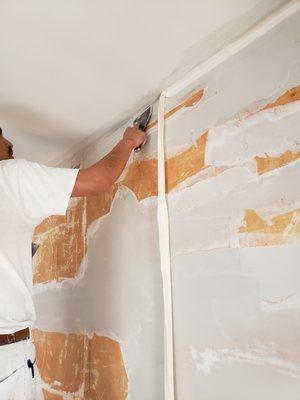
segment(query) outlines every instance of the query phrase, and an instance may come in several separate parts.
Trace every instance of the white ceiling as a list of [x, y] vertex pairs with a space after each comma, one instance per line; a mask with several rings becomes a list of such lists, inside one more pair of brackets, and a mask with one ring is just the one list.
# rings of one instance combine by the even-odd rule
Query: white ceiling
[[0, 123], [6, 134], [15, 144], [15, 156], [46, 163], [56, 160], [73, 147], [90, 137], [96, 138], [131, 115], [136, 110], [156, 98], [162, 89], [196, 64], [209, 56], [284, 2], [284, 0], [212, 0], [208, 1], [194, 0], [63, 0], [29, 0], [25, 1], [2, 0], [0, 4], [0, 45], [1, 51], [0, 74]]

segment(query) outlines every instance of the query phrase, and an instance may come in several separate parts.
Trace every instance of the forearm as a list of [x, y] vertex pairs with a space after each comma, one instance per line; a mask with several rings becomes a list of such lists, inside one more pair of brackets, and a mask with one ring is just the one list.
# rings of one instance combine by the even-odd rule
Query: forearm
[[133, 141], [126, 139], [122, 139], [105, 157], [90, 167], [89, 168], [90, 173], [100, 180], [100, 181], [104, 182], [106, 187], [111, 187], [117, 180], [123, 171], [131, 154], [131, 153], [135, 146]]
[[74, 197], [88, 196], [102, 193], [108, 191], [117, 180], [123, 171], [133, 149], [138, 147], [146, 142], [146, 133], [140, 130], [136, 127], [130, 127], [125, 130], [123, 138], [113, 149], [113, 150], [102, 159], [90, 167], [85, 169], [80, 169], [77, 176], [76, 181], [71, 196]]

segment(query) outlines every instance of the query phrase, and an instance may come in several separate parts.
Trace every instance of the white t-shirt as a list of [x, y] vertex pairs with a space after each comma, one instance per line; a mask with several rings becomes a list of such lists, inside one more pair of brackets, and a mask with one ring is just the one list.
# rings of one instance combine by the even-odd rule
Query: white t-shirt
[[35, 319], [35, 313], [32, 295], [32, 260], [31, 245], [35, 227], [47, 217], [53, 215], [65, 215], [69, 201], [79, 169], [47, 167], [34, 162], [30, 162], [24, 159], [10, 160], [0, 161], [0, 334], [11, 333], [23, 329], [32, 325]]

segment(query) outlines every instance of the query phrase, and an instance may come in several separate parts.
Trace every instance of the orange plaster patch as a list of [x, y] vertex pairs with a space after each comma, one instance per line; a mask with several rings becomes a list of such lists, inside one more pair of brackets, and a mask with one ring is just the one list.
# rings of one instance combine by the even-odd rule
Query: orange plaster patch
[[114, 185], [109, 192], [107, 192], [94, 196], [87, 197], [87, 227], [89, 227], [90, 226], [92, 222], [109, 213], [110, 211], [112, 202], [117, 191], [117, 185]]
[[89, 400], [99, 399], [106, 400], [124, 400], [127, 398], [128, 388], [128, 381], [119, 344], [110, 338], [94, 335], [89, 341], [89, 352], [87, 368], [87, 372], [84, 399]]
[[255, 210], [248, 209], [250, 210], [246, 210], [244, 218], [244, 226], [240, 227], [239, 231], [240, 233], [259, 232], [263, 232], [267, 230], [268, 226], [264, 220], [259, 216]]
[[[110, 191], [96, 196], [87, 197], [87, 226], [89, 227], [92, 222], [109, 213], [115, 195], [120, 185], [126, 186], [135, 193], [136, 197], [140, 201], [153, 196], [157, 196], [157, 159], [148, 159], [150, 160], [136, 161], [130, 164], [127, 172], [123, 180], [115, 184]], [[195, 145], [167, 160], [166, 163], [166, 175], [167, 191], [169, 191], [186, 179], [205, 168], [205, 149], [208, 135], [208, 131], [200, 136]]]
[[56, 228], [60, 225], [64, 224], [65, 222], [65, 216], [52, 216], [47, 218], [41, 223], [35, 229], [34, 235], [37, 236], [45, 233]]
[[[66, 216], [64, 217], [64, 222], [57, 226], [55, 230], [49, 232], [46, 236], [41, 238], [41, 245], [34, 258], [34, 283], [39, 283], [73, 277], [77, 275], [83, 258], [86, 253], [86, 242], [85, 209], [85, 198], [81, 198], [79, 202], [74, 206], [68, 208]], [[47, 220], [46, 224], [51, 224]], [[35, 239], [39, 239], [38, 235]]]
[[[166, 160], [166, 191], [168, 192], [186, 179], [199, 172], [205, 168], [205, 151], [208, 134], [208, 132], [204, 132], [197, 141], [196, 144], [190, 147], [186, 150]], [[136, 161], [129, 166], [129, 170], [121, 184], [131, 189], [135, 194], [139, 202], [140, 201], [149, 197], [157, 195], [157, 159], [152, 159], [150, 160], [145, 160], [140, 162]]]
[[300, 100], [300, 86], [298, 86], [288, 90], [282, 95], [279, 97], [273, 102], [266, 105], [262, 110], [264, 110], [280, 106], [282, 106], [289, 103]]
[[42, 380], [46, 383], [53, 389], [63, 392], [76, 393], [80, 388], [84, 381], [84, 371], [85, 363], [87, 338], [83, 335], [77, 334], [66, 334], [55, 332], [44, 332], [37, 330], [32, 331], [36, 349], [37, 359], [37, 364]]
[[206, 132], [200, 136], [195, 145], [167, 160], [166, 163], [166, 188], [167, 192], [171, 191], [174, 188], [180, 183], [186, 179], [199, 172], [205, 168], [205, 151], [208, 134], [208, 132]]
[[[84, 400], [91, 400], [98, 399], [107, 400], [126, 400], [128, 389], [128, 381], [120, 347], [117, 342], [109, 338], [94, 334], [91, 339], [87, 335], [77, 334], [66, 334], [55, 332], [45, 332], [37, 330], [32, 331], [36, 347], [37, 361], [37, 365], [43, 381], [53, 389], [58, 391], [62, 394], [74, 393], [74, 398], [79, 399], [78, 392], [84, 385]], [[60, 400], [62, 397], [54, 395], [44, 390], [45, 400]]]
[[[135, 161], [130, 164], [127, 172], [123, 180], [113, 186], [110, 192], [104, 193], [100, 195], [87, 198], [87, 225], [89, 226], [94, 221], [110, 212], [111, 205], [119, 185], [125, 186], [134, 192], [139, 202], [153, 196], [157, 196], [157, 159], [148, 159], [150, 160]], [[166, 161], [166, 188], [167, 192], [171, 190], [186, 179], [206, 168], [205, 161], [205, 151], [208, 135], [207, 131], [200, 136], [195, 145], [191, 146], [186, 150], [177, 154]], [[227, 167], [223, 167], [219, 170], [223, 171]]]
[[138, 162], [140, 161], [135, 161], [130, 165], [127, 173], [124, 179], [119, 183], [125, 186], [132, 190], [135, 194], [139, 202], [140, 201], [149, 197], [157, 195], [157, 159], [151, 159]]
[[294, 152], [290, 150], [288, 150], [280, 156], [274, 157], [266, 155], [265, 157], [255, 157], [257, 169], [258, 174], [260, 175], [270, 171], [284, 166], [300, 158], [300, 152]]
[[288, 243], [300, 238], [300, 209], [299, 209], [286, 213], [280, 214], [275, 216], [271, 216], [270, 222], [268, 222], [260, 216], [259, 216], [255, 210], [246, 210], [244, 218], [244, 224], [239, 228], [240, 238], [240, 243], [242, 247], [266, 246], [283, 244]]

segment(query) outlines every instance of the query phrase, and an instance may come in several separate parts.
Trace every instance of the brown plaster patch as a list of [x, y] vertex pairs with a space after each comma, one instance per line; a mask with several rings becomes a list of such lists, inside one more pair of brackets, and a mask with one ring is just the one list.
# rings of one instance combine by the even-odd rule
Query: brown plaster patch
[[66, 334], [55, 332], [43, 332], [39, 330], [33, 330], [33, 336], [35, 344], [37, 357], [37, 364], [42, 380], [52, 388], [60, 391], [73, 393], [78, 391], [82, 385], [84, 381], [85, 351], [87, 339], [85, 335], [77, 334]]
[[278, 244], [279, 245], [290, 242], [300, 237], [300, 208], [293, 211], [277, 215], [273, 215], [263, 218], [254, 210], [249, 209], [245, 211], [244, 221], [243, 226], [239, 227], [240, 239], [240, 243], [242, 247], [267, 246]]
[[256, 165], [258, 174], [260, 175], [270, 171], [284, 166], [300, 158], [300, 152], [294, 152], [290, 150], [287, 150], [287, 151], [279, 156], [272, 157], [267, 155], [264, 157], [255, 157]]
[[[68, 208], [66, 215], [64, 218], [64, 222], [57, 226], [55, 230], [51, 231], [43, 237], [40, 238], [41, 245], [34, 258], [34, 283], [38, 283], [67, 278], [74, 277], [78, 274], [81, 262], [86, 252], [86, 237], [85, 210], [85, 198], [81, 198], [79, 202], [74, 206]], [[35, 239], [39, 239], [37, 236]]]
[[[183, 181], [199, 172], [205, 168], [205, 151], [208, 134], [208, 132], [206, 132], [200, 136], [195, 145], [190, 146], [188, 149], [168, 159], [165, 164], [166, 168], [166, 191], [169, 192], [171, 190]], [[136, 161], [131, 164], [125, 177], [120, 183], [133, 191], [139, 201], [149, 197], [157, 195], [157, 159], [149, 159], [151, 160]]]
[[113, 185], [113, 186], [109, 192], [107, 192], [94, 196], [87, 197], [87, 227], [89, 227], [90, 226], [92, 222], [109, 213], [111, 208], [111, 205], [117, 190], [117, 185]]
[[300, 100], [300, 86], [298, 86], [288, 90], [283, 94], [276, 99], [275, 101], [270, 103], [265, 106], [262, 110], [264, 110], [276, 107], [285, 105], [292, 102]]
[[[90, 338], [86, 335], [78, 334], [67, 334], [55, 332], [45, 332], [38, 330], [32, 330], [36, 348], [37, 360], [37, 365], [43, 381], [50, 386], [50, 388], [61, 392], [61, 395], [68, 393], [74, 393], [74, 398], [79, 399], [78, 392], [84, 385], [84, 400], [90, 400], [100, 399], [105, 400], [126, 400], [128, 389], [128, 381], [120, 347], [118, 342], [106, 337], [95, 334]], [[44, 396], [46, 400], [60, 400], [62, 397], [50, 397], [55, 395], [46, 391], [44, 391], [48, 397]]]
[[184, 180], [199, 172], [205, 168], [205, 151], [208, 134], [208, 132], [206, 132], [200, 136], [195, 145], [191, 146], [186, 150], [172, 157], [166, 161], [166, 189], [168, 193], [171, 190]]
[[127, 398], [128, 388], [128, 381], [119, 344], [115, 341], [109, 338], [102, 336], [94, 335], [89, 341], [89, 350], [85, 391], [84, 399], [89, 400], [99, 399], [106, 400], [124, 400]]
[[244, 226], [240, 227], [239, 231], [240, 233], [259, 232], [263, 232], [267, 230], [268, 226], [264, 220], [259, 216], [255, 210], [249, 209], [245, 211], [244, 222]]
[[176, 186], [176, 189], [180, 191], [180, 190], [185, 189], [191, 187], [195, 184], [200, 182], [203, 181], [217, 177], [218, 175], [231, 168], [233, 167], [229, 166], [221, 166], [209, 165], [205, 165], [205, 167], [198, 173], [190, 177], [186, 180], [180, 183]]
[[65, 223], [65, 216], [51, 216], [42, 221], [42, 223], [38, 225], [35, 229], [34, 235], [38, 236], [56, 228], [60, 225]]
[[139, 202], [140, 201], [149, 197], [157, 195], [157, 159], [148, 159], [150, 160], [139, 161], [135, 161], [130, 165], [127, 173], [124, 179], [119, 183], [125, 186], [132, 190], [135, 194]]

